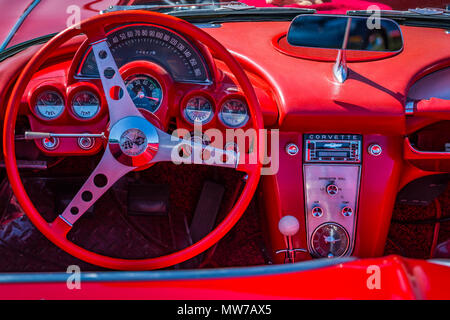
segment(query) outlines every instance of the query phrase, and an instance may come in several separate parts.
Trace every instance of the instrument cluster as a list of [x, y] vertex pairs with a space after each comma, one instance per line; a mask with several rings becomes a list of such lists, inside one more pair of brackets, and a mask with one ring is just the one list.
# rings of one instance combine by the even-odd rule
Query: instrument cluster
[[98, 88], [90, 83], [78, 83], [69, 87], [65, 91], [62, 86], [45, 84], [36, 88], [31, 94], [28, 102], [32, 113], [39, 119], [46, 122], [51, 122], [59, 119], [65, 114], [74, 119], [83, 121], [92, 120], [98, 117], [101, 112], [102, 107], [105, 103], [101, 97]]
[[[249, 120], [249, 109], [244, 96], [235, 91], [231, 93], [223, 90], [218, 94], [206, 87], [199, 88], [194, 85], [183, 85], [183, 90], [171, 90], [163, 77], [156, 77], [152, 72], [137, 72], [123, 78], [128, 92], [135, 105], [146, 117], [150, 116], [160, 124], [165, 122], [164, 118], [176, 115], [178, 126], [186, 128], [191, 131], [195, 125], [199, 125], [223, 129], [242, 128], [246, 126]], [[30, 119], [32, 130], [36, 131], [58, 133], [73, 133], [77, 132], [90, 133], [100, 133], [106, 131], [107, 121], [107, 105], [101, 87], [94, 83], [84, 81], [70, 85], [65, 91], [61, 85], [53, 84], [47, 84], [37, 87], [30, 93], [28, 101], [29, 109], [33, 115]], [[72, 147], [66, 146], [60, 141], [50, 141], [37, 142], [38, 147], [47, 154], [82, 154], [90, 150], [94, 145], [94, 141], [90, 141], [87, 148], [84, 143], [72, 144]], [[169, 92], [175, 91], [178, 95], [169, 98]], [[175, 103], [178, 107], [170, 107]]]
[[249, 113], [248, 106], [243, 96], [235, 95], [226, 95], [225, 97], [218, 101], [204, 92], [197, 92], [192, 94], [188, 94], [183, 100], [181, 106], [182, 110], [181, 112], [185, 120], [192, 125], [198, 124], [205, 125], [209, 124], [216, 116], [221, 124], [227, 128], [240, 128], [245, 126], [249, 118]]
[[[210, 53], [199, 43], [195, 44], [174, 31], [161, 26], [136, 23], [117, 27], [108, 32], [106, 41], [113, 55], [128, 93], [135, 105], [149, 121], [161, 129], [167, 128], [171, 119], [176, 118], [177, 126], [192, 131], [193, 127], [199, 124], [220, 130], [245, 127], [249, 120], [249, 110], [246, 100], [229, 76], [218, 69]], [[32, 131], [39, 132], [85, 134], [94, 134], [107, 133], [108, 117], [108, 108], [98, 73], [98, 69], [89, 43], [85, 42], [80, 46], [72, 61], [60, 62], [39, 71], [29, 85], [28, 93], [22, 102], [28, 105], [28, 117]], [[100, 149], [102, 142], [99, 138], [85, 139], [65, 138], [58, 141], [36, 140], [36, 144], [46, 155], [92, 154]]]

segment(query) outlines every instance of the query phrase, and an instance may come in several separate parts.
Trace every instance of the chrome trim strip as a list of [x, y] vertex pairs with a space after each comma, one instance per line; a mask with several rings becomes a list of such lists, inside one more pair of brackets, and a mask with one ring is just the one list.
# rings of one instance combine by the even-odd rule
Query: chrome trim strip
[[103, 42], [107, 41], [107, 38], [103, 38], [103, 39], [98, 40], [91, 43], [90, 42], [90, 46], [93, 46]]
[[[256, 276], [266, 276], [299, 272], [324, 268], [344, 264], [356, 260], [356, 258], [350, 257], [351, 258], [318, 259], [289, 264], [245, 267], [225, 268], [189, 270], [138, 271], [113, 271], [91, 272], [80, 272], [81, 282], [99, 282], [106, 281], [110, 282], [131, 281], [156, 281], [189, 280], [220, 279], [226, 278]], [[39, 283], [43, 282], [48, 283], [66, 283], [69, 274], [64, 272], [50, 273], [0, 273], [0, 283]]]
[[31, 12], [40, 2], [40, 0], [34, 0], [21, 15], [12, 28], [3, 42], [0, 47], [0, 52], [6, 49], [7, 46], [22, 24]]
[[432, 259], [426, 260], [427, 262], [436, 264], [448, 267], [450, 268], [450, 259], [438, 258], [434, 258], [436, 259]]
[[[176, 83], [199, 84], [197, 85], [201, 85], [210, 86], [213, 84], [213, 81], [209, 80], [205, 81], [190, 81], [186, 80], [184, 81], [176, 81]], [[72, 77], [77, 80], [85, 80], [100, 79], [100, 77], [94, 76], [85, 76], [77, 74]]]

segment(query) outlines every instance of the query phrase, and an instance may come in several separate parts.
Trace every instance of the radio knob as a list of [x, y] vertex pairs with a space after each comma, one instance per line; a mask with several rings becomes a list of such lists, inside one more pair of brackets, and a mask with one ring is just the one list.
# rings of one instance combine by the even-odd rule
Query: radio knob
[[326, 189], [326, 191], [329, 195], [333, 196], [337, 194], [338, 192], [338, 187], [334, 184], [329, 184]]
[[323, 214], [323, 209], [321, 207], [317, 206], [312, 209], [312, 215], [315, 217], [321, 217]]
[[343, 208], [342, 211], [341, 210], [343, 216], [348, 217], [352, 215], [353, 213], [353, 209], [350, 207], [347, 206]]

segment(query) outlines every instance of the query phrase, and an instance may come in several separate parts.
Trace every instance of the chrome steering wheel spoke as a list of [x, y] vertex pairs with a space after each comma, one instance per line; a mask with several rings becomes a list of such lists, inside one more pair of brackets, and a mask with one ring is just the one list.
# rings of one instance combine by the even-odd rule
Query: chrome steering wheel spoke
[[159, 150], [149, 163], [166, 162], [172, 162], [176, 164], [198, 164], [222, 167], [234, 168], [238, 168], [239, 158], [240, 154], [232, 150], [225, 150], [200, 143], [188, 140], [181, 139], [173, 135], [170, 135], [160, 129], [156, 129], [159, 137]]
[[110, 118], [110, 125], [112, 126], [121, 119], [128, 116], [135, 116], [142, 117], [128, 93], [126, 86], [119, 72], [119, 70], [112, 54], [108, 46], [105, 38], [91, 44], [94, 56], [98, 69], [108, 106]]
[[69, 225], [72, 226], [114, 183], [129, 172], [136, 168], [134, 167], [125, 165], [117, 161], [112, 154], [108, 147], [106, 150], [101, 160], [82, 187], [59, 217]]

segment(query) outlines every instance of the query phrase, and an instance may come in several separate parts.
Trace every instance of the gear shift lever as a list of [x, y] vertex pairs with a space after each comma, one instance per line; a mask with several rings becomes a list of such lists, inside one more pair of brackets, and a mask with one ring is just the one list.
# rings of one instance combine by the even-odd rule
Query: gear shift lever
[[278, 227], [281, 234], [286, 237], [287, 248], [280, 250], [276, 251], [276, 254], [281, 253], [285, 253], [285, 263], [295, 263], [295, 252], [308, 252], [304, 249], [293, 249], [292, 238], [298, 231], [300, 226], [297, 218], [288, 214], [279, 220]]

